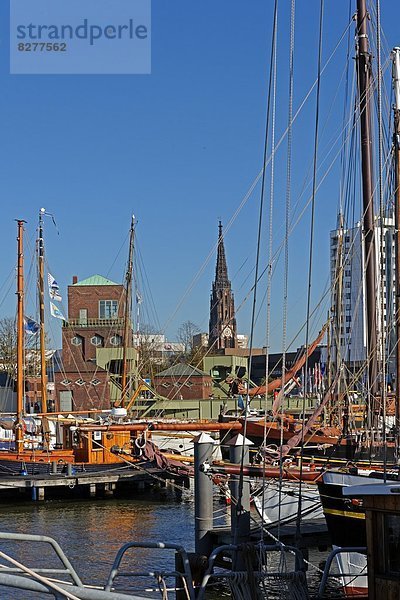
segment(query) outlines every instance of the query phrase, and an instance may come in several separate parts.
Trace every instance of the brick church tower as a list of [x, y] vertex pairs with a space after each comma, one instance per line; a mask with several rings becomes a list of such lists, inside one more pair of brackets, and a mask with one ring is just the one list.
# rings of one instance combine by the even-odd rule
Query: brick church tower
[[209, 337], [209, 348], [213, 350], [217, 350], [225, 348], [237, 348], [237, 335], [233, 292], [231, 289], [231, 283], [228, 278], [228, 273], [226, 261], [221, 221], [219, 223], [219, 231], [216, 270], [215, 279], [212, 285], [210, 304]]

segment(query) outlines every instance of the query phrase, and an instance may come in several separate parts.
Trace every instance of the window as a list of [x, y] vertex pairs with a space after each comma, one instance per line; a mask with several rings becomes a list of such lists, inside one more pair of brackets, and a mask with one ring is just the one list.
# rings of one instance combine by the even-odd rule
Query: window
[[385, 542], [383, 546], [385, 551], [385, 574], [387, 574], [399, 576], [400, 572], [400, 517], [396, 514], [384, 514], [384, 534]]
[[97, 334], [91, 338], [91, 341], [92, 345], [97, 346], [102, 346], [104, 341], [103, 337]]
[[81, 379], [76, 380], [76, 382], [75, 383], [80, 386], [81, 386], [85, 385], [85, 381], [84, 380], [80, 378]]
[[96, 386], [100, 384], [102, 382], [99, 379], [95, 378], [90, 382], [93, 386]]
[[60, 406], [59, 410], [63, 412], [71, 412], [73, 409], [73, 405], [72, 392], [70, 391], [60, 391]]
[[67, 386], [71, 384], [72, 382], [72, 381], [68, 379], [65, 379], [60, 382], [62, 385]]
[[80, 309], [79, 312], [79, 323], [82, 325], [86, 325], [87, 323], [87, 309]]
[[118, 300], [99, 300], [99, 319], [112, 319], [118, 316]]
[[75, 346], [79, 346], [82, 345], [82, 337], [80, 336], [74, 336], [71, 340], [71, 344]]
[[122, 336], [117, 334], [115, 335], [113, 335], [110, 339], [110, 343], [114, 346], [122, 346]]

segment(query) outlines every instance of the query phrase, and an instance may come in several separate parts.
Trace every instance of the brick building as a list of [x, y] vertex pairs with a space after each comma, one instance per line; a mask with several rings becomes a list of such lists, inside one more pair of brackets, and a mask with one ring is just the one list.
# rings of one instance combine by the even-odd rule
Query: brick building
[[208, 398], [212, 392], [212, 379], [210, 375], [188, 364], [177, 364], [157, 374], [154, 378], [154, 387], [157, 393], [170, 399], [183, 400]]
[[[79, 282], [75, 276], [72, 285], [68, 286], [68, 320], [63, 323], [62, 336], [62, 365], [55, 375], [56, 399], [56, 410], [61, 411], [99, 409], [109, 409], [120, 396], [120, 378], [122, 366], [125, 300], [126, 294], [124, 286], [98, 275], [86, 279]], [[127, 354], [130, 372], [136, 370], [137, 362], [131, 334]]]

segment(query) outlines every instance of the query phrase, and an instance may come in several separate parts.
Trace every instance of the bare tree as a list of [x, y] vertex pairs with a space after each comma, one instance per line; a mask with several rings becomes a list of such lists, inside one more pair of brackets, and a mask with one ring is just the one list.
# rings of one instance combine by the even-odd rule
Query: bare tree
[[14, 318], [6, 317], [1, 319], [0, 320], [0, 366], [1, 370], [7, 372], [10, 376], [14, 377], [16, 373], [17, 351], [16, 347], [17, 345], [16, 326]]
[[139, 363], [138, 368], [139, 372], [142, 377], [148, 377], [152, 378], [154, 374], [157, 370], [156, 366], [159, 359], [157, 351], [158, 343], [157, 335], [159, 335], [154, 327], [148, 324], [144, 324], [141, 328], [141, 331], [137, 338], [137, 348], [139, 355]]
[[[16, 322], [14, 318], [8, 317], [0, 319], [0, 369], [12, 377], [16, 377], [17, 359], [17, 343]], [[37, 376], [40, 372], [40, 362], [39, 339], [39, 335], [26, 335], [24, 344], [25, 360], [25, 368], [27, 374]], [[46, 342], [48, 341], [46, 335]]]
[[193, 336], [200, 331], [198, 326], [189, 320], [183, 323], [179, 328], [177, 334], [178, 341], [184, 345], [186, 354], [192, 354], [193, 350]]

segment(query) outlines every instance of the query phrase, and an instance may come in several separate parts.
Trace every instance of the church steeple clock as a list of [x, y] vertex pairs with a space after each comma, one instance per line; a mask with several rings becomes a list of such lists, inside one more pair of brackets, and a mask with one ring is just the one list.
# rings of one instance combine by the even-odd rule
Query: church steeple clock
[[217, 256], [215, 279], [212, 285], [210, 304], [209, 337], [209, 348], [214, 350], [224, 348], [233, 348], [237, 347], [237, 335], [233, 293], [231, 289], [231, 283], [228, 278], [228, 273], [226, 261], [223, 235], [221, 222], [219, 222], [219, 230]]

